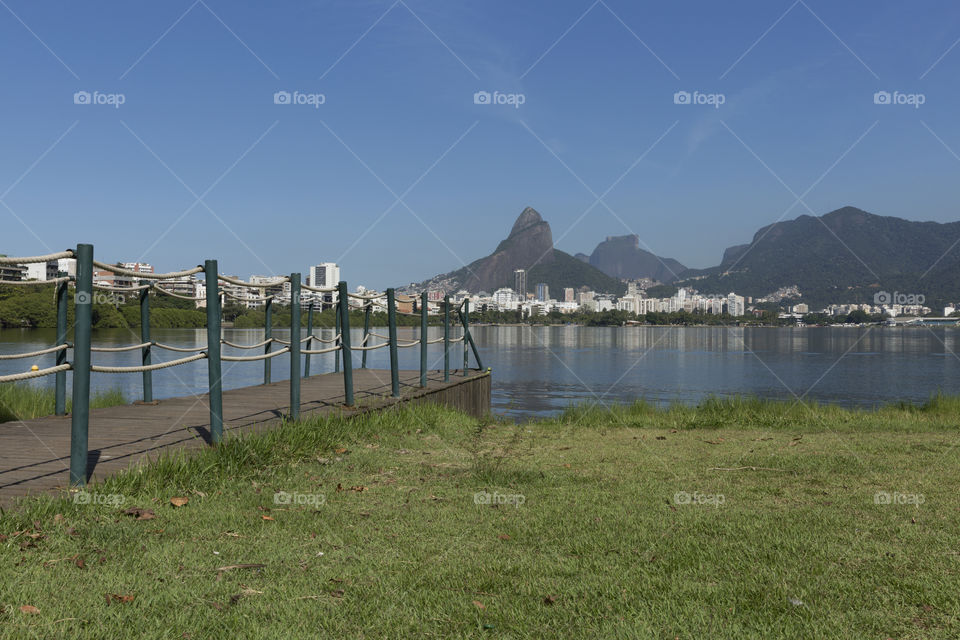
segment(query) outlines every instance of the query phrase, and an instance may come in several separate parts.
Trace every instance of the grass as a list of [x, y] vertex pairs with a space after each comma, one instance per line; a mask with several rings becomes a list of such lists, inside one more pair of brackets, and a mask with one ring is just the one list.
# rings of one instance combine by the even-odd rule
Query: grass
[[[55, 413], [55, 390], [48, 387], [36, 387], [23, 384], [0, 384], [0, 423], [18, 420], [23, 420], [47, 416]], [[91, 408], [101, 408], [125, 404], [129, 403], [120, 388], [92, 393], [90, 401]], [[71, 410], [72, 402], [68, 393], [67, 402], [67, 412]]]
[[[292, 423], [258, 436], [236, 438], [192, 458], [169, 455], [151, 467], [132, 470], [91, 488], [89, 504], [49, 497], [28, 498], [0, 517], [0, 635], [15, 637], [125, 638], [474, 637], [957, 638], [960, 634], [960, 474], [956, 399], [939, 397], [921, 407], [894, 406], [868, 412], [737, 399], [708, 401], [699, 408], [657, 408], [642, 403], [616, 408], [576, 407], [554, 419], [518, 424], [472, 419], [445, 409], [421, 406], [345, 420], [333, 418]], [[153, 510], [153, 519], [138, 519], [123, 512], [132, 507]], [[190, 499], [181, 507], [171, 505], [174, 496]]]

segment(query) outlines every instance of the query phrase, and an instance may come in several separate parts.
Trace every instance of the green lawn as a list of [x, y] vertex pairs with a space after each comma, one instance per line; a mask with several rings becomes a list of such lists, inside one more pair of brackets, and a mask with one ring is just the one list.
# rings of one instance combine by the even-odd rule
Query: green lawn
[[[232, 440], [191, 460], [172, 458], [92, 487], [88, 504], [45, 498], [29, 500], [0, 517], [0, 637], [127, 638], [473, 637], [484, 638], [594, 637], [599, 638], [960, 638], [960, 452], [957, 447], [959, 401], [939, 397], [923, 408], [891, 407], [872, 413], [741, 400], [659, 410], [640, 404], [615, 410], [575, 409], [554, 420], [519, 424], [474, 420], [444, 409], [416, 408], [355, 419], [294, 423], [260, 437]], [[130, 508], [150, 509], [154, 518], [142, 519], [123, 513]], [[190, 499], [180, 508], [169, 503], [176, 496]]]
[[[47, 387], [37, 387], [24, 384], [0, 383], [0, 423], [48, 416], [55, 414], [55, 392], [53, 388]], [[92, 394], [90, 400], [90, 408], [100, 408], [125, 404], [128, 402], [124, 396], [122, 390], [114, 389]], [[68, 413], [72, 406], [72, 399], [68, 393], [66, 400], [66, 406]]]

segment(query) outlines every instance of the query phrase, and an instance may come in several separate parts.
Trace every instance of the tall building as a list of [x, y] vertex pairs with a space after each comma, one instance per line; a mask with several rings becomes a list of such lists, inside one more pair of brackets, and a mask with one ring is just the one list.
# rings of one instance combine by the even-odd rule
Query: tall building
[[536, 295], [538, 301], [545, 301], [549, 299], [549, 289], [547, 283], [538, 283], [536, 286]]
[[514, 290], [521, 301], [526, 299], [526, 271], [522, 269], [518, 269], [514, 271], [515, 277], [515, 285]]
[[321, 263], [315, 266], [311, 266], [309, 272], [309, 285], [314, 287], [323, 288], [329, 288], [337, 286], [340, 279], [340, 269], [338, 265], [331, 262]]
[[575, 302], [575, 290], [568, 287], [563, 289], [563, 302]]

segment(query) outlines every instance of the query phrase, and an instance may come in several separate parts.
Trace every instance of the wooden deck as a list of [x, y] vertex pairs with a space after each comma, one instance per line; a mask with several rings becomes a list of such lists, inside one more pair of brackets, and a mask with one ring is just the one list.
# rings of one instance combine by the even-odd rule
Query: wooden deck
[[[205, 395], [166, 399], [152, 405], [138, 404], [91, 410], [89, 434], [88, 478], [94, 481], [135, 464], [148, 461], [165, 451], [206, 447], [209, 441], [209, 409]], [[401, 399], [390, 398], [390, 371], [354, 369], [355, 399], [360, 409], [348, 410], [343, 407], [343, 374], [329, 373], [303, 379], [301, 387], [301, 416], [342, 412], [348, 415], [392, 406], [398, 402], [444, 404], [475, 415], [488, 413], [490, 405], [490, 373], [472, 371], [464, 378], [462, 371], [452, 372], [450, 382], [444, 384], [442, 372], [429, 371], [427, 388], [419, 388], [419, 371], [400, 371]], [[0, 424], [0, 504], [7, 505], [16, 497], [41, 492], [55, 492], [68, 488], [71, 422], [69, 417], [51, 417]], [[265, 429], [276, 425], [289, 408], [289, 382], [284, 381], [223, 392], [224, 434]]]

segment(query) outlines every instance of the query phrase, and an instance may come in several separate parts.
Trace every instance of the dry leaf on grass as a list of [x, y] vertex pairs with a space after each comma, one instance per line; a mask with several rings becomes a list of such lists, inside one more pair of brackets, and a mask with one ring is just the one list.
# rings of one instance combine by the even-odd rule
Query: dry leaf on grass
[[134, 507], [130, 507], [122, 513], [134, 516], [136, 520], [149, 520], [155, 518], [155, 514], [153, 510], [144, 508]]
[[19, 608], [22, 613], [29, 614], [39, 614], [39, 609], [34, 606], [30, 605], [23, 605]]
[[130, 603], [135, 599], [134, 595], [113, 594], [107, 593], [109, 594], [105, 594], [107, 604], [109, 605], [112, 603], [119, 603], [123, 604]]
[[501, 540], [509, 540], [511, 539], [509, 535], [505, 534], [501, 534], [497, 537]]
[[471, 602], [478, 608], [481, 609], [485, 609], [485, 605], [479, 601], [475, 600]]
[[181, 507], [185, 505], [189, 502], [189, 497], [172, 497], [170, 500], [171, 505], [175, 507]]
[[217, 568], [216, 571], [220, 572], [232, 570], [237, 569], [253, 569], [262, 568], [266, 566], [265, 564], [251, 563], [246, 564], [238, 564], [222, 566]]
[[552, 605], [556, 603], [557, 598], [555, 596], [551, 595], [547, 595], [544, 599], [544, 604], [548, 605]]
[[265, 516], [261, 516], [263, 520], [268, 521], [272, 521], [276, 520], [272, 517], [264, 515]]

